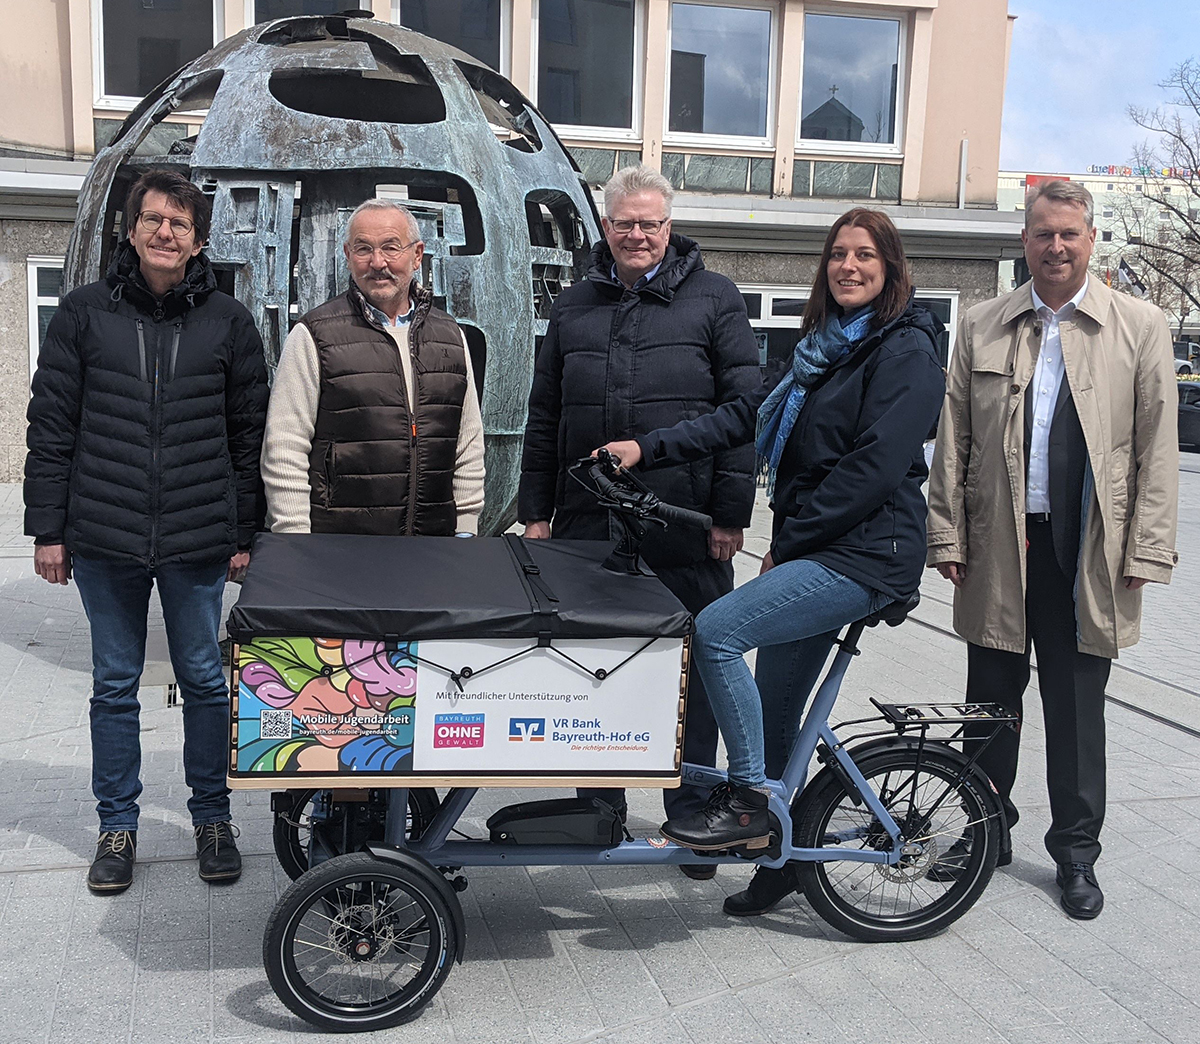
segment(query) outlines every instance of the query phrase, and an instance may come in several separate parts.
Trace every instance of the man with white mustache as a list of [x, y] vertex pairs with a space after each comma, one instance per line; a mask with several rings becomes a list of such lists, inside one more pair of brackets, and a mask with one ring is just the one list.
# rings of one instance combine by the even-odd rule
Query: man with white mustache
[[424, 250], [416, 222], [408, 210], [392, 200], [374, 199], [361, 204], [351, 216], [344, 251], [352, 279], [347, 291], [303, 316], [289, 335], [280, 359], [269, 403], [261, 466], [266, 493], [268, 525], [273, 533], [337, 532], [388, 535], [475, 535], [484, 497], [484, 446], [482, 418], [469, 352], [462, 331], [448, 314], [432, 306], [432, 294], [417, 281]]
[[[1037, 652], [1038, 684], [1045, 722], [1051, 825], [1044, 842], [1056, 865], [1062, 907], [1073, 919], [1095, 918], [1105, 902], [1094, 871], [1105, 810], [1105, 690], [1112, 659], [1138, 639], [1143, 584], [1170, 582], [1173, 567], [1179, 469], [1171, 336], [1162, 310], [1089, 279], [1088, 266], [1095, 238], [1092, 196], [1083, 186], [1056, 179], [1029, 188], [1022, 237], [1032, 279], [1012, 293], [970, 309], [959, 323], [929, 485], [928, 563], [954, 584], [954, 627], [968, 641], [967, 701], [1000, 704], [1019, 714], [1030, 673], [1031, 645]], [[1019, 733], [1004, 729], [978, 758], [1003, 799], [1010, 828], [1019, 816], [1010, 796], [1016, 774]], [[940, 881], [953, 874], [953, 845], [937, 871]], [[1004, 849], [999, 864], [1011, 861], [1011, 849]]]

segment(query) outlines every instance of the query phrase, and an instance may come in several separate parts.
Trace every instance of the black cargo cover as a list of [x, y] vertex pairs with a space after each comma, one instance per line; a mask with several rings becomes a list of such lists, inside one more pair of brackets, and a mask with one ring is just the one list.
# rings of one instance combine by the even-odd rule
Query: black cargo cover
[[388, 639], [684, 637], [692, 632], [692, 616], [656, 577], [617, 574], [601, 567], [613, 545], [605, 542], [574, 540], [524, 540], [515, 536], [467, 539], [460, 538], [268, 533], [255, 537], [248, 573], [227, 625], [232, 639], [305, 636]]

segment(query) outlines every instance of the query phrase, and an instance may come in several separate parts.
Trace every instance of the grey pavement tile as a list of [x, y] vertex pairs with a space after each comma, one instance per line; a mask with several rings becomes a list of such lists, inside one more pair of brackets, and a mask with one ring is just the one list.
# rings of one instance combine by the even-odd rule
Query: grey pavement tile
[[671, 1006], [705, 996], [724, 986], [724, 978], [683, 922], [675, 916], [665, 918], [641, 919], [626, 924], [626, 930], [658, 988]]
[[734, 986], [777, 974], [787, 967], [771, 948], [764, 946], [750, 919], [734, 919], [723, 913], [718, 904], [686, 904], [676, 904], [675, 908], [683, 922], [695, 936], [699, 944], [727, 982]]
[[769, 1037], [755, 1020], [739, 996], [727, 994], [688, 1006], [676, 1013], [677, 1020], [696, 1042], [720, 1041], [724, 1044], [770, 1044], [775, 1038]]
[[[682, 1026], [677, 1016], [669, 1015], [654, 1018], [628, 1025], [617, 1026], [596, 1038], [597, 1044], [695, 1044], [695, 1040]], [[710, 1039], [705, 1044], [716, 1044]]]
[[[1099, 1003], [1073, 1006], [1067, 1019], [1086, 1039], [1097, 1044], [1125, 1044], [1132, 1041], [1143, 1042], [1178, 1039], [1186, 1041], [1186, 1037], [1163, 1036], [1148, 1021], [1135, 1014], [1116, 1000], [1107, 998]], [[1124, 996], [1123, 991], [1116, 991], [1116, 997]], [[1195, 1023], [1191, 1022], [1191, 1030], [1195, 1030]]]
[[736, 994], [761, 1032], [770, 1040], [785, 1044], [792, 1041], [811, 1041], [834, 1042], [842, 1040], [843, 1036], [837, 1022], [819, 1007], [814, 997], [803, 986], [803, 972], [792, 975], [774, 978], [766, 982], [740, 990]]

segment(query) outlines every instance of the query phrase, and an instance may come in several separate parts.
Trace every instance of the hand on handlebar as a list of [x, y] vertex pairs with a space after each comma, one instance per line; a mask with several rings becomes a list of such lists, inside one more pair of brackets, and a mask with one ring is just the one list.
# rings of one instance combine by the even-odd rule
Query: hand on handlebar
[[[642, 459], [642, 453], [639, 444], [633, 440], [613, 441], [600, 448], [612, 454], [617, 460], [621, 468], [626, 469], [636, 466]], [[593, 450], [591, 455], [596, 457], [600, 450]]]

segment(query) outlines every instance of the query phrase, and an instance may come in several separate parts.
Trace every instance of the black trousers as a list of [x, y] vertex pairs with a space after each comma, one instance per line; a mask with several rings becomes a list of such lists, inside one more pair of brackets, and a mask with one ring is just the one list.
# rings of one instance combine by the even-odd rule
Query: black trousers
[[[1047, 776], [1052, 822], [1045, 838], [1046, 848], [1056, 863], [1096, 862], [1101, 850], [1099, 836], [1105, 814], [1106, 786], [1104, 692], [1110, 672], [1111, 660], [1078, 652], [1073, 591], [1074, 577], [1065, 575], [1055, 555], [1050, 522], [1031, 522], [1028, 526], [1026, 617], [1028, 638], [1025, 653], [1011, 653], [968, 644], [967, 701], [999, 704], [1020, 716], [1023, 711], [1023, 694], [1030, 678], [1030, 642], [1035, 649], [1046, 736]], [[1018, 762], [1019, 733], [1005, 728], [980, 757], [980, 762], [1001, 795], [1010, 827], [1017, 822], [1018, 813], [1010, 798]], [[989, 729], [968, 728], [968, 736], [987, 736]]]
[[[676, 567], [663, 567], [655, 570], [657, 576], [694, 617], [716, 599], [734, 590], [734, 574], [732, 562], [720, 562], [710, 557], [695, 565]], [[699, 671], [689, 669], [687, 707], [683, 743], [683, 761], [710, 767], [715, 766], [719, 733]], [[678, 788], [663, 791], [664, 808], [668, 818], [686, 815], [703, 807], [710, 793], [710, 788], [684, 784]], [[579, 788], [580, 797], [597, 796], [618, 808], [625, 805], [625, 791], [620, 788]]]

